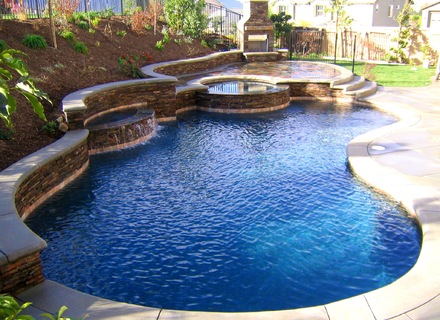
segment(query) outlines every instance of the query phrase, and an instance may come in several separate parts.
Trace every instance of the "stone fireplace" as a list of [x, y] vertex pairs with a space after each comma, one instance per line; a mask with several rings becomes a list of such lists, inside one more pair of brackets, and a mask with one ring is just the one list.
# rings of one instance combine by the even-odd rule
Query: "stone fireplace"
[[242, 19], [237, 24], [240, 36], [239, 38], [240, 44], [240, 49], [244, 52], [272, 52], [274, 44], [274, 25], [268, 16], [268, 0], [244, 0], [243, 7], [244, 14]]

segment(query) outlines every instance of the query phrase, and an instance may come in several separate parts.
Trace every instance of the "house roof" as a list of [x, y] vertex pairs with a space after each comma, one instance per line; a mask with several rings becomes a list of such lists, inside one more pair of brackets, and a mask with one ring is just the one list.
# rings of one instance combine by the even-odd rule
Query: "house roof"
[[[294, 4], [310, 4], [316, 2], [320, 2], [318, 3], [325, 2], [329, 2], [325, 0], [283, 0]], [[374, 4], [379, 0], [348, 0], [347, 4], [352, 5], [358, 4], [356, 5], [365, 4]], [[271, 3], [275, 3], [281, 1], [279, 0], [270, 0]]]
[[427, 9], [436, 5], [439, 5], [440, 3], [440, 1], [437, 1], [433, 3], [429, 3], [421, 6], [421, 10], [423, 10]]

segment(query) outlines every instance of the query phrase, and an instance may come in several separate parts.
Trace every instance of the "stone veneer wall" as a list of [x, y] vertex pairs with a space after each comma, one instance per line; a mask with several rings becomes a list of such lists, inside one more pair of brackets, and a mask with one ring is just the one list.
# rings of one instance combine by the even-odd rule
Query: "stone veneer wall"
[[96, 129], [92, 128], [89, 135], [88, 144], [89, 153], [93, 154], [117, 150], [140, 143], [147, 140], [155, 134], [157, 126], [156, 119], [154, 113], [146, 114], [138, 111], [138, 114], [128, 119], [129, 121], [124, 122], [123, 124], [108, 126], [103, 125]]
[[207, 92], [201, 92], [197, 94], [197, 106], [204, 110], [208, 109], [213, 111], [226, 112], [224, 111], [233, 112], [264, 112], [287, 106], [290, 101], [288, 86], [285, 90], [274, 92], [256, 94], [211, 94]]
[[222, 54], [213, 55], [211, 59], [193, 59], [181, 61], [177, 63], [163, 64], [159, 67], [154, 69], [155, 72], [166, 75], [174, 76], [188, 74], [198, 73], [217, 68], [217, 67], [233, 63], [242, 62], [243, 60], [243, 55], [241, 51], [233, 51]]
[[290, 87], [290, 96], [293, 98], [338, 98], [347, 97], [343, 93], [343, 89], [337, 89], [331, 88], [330, 83], [321, 83], [299, 82], [291, 82], [287, 83]]
[[86, 165], [89, 159], [88, 149], [86, 141], [84, 141], [74, 149], [69, 152], [64, 154], [50, 162], [36, 169], [18, 188], [15, 195], [15, 202], [18, 213], [20, 217], [25, 218], [52, 193], [52, 194], [56, 192], [52, 191], [56, 186], [62, 186], [69, 176], [76, 172], [80, 171], [83, 166]]
[[42, 265], [39, 251], [18, 260], [0, 267], [0, 294], [2, 293], [17, 294], [26, 290], [43, 282], [44, 280]]
[[126, 105], [132, 105], [136, 103], [140, 103], [144, 104], [149, 108], [154, 110], [157, 118], [162, 118], [175, 117], [176, 109], [175, 102], [175, 83], [165, 82], [140, 82], [127, 86], [115, 87], [92, 95], [86, 98], [84, 102], [87, 107], [84, 116], [86, 119], [91, 116], [104, 111], [120, 107]]
[[46, 247], [46, 243], [23, 224], [22, 220], [27, 216], [40, 204], [82, 173], [88, 165], [89, 159], [87, 144], [88, 131], [84, 130], [69, 131], [61, 139], [17, 162], [0, 173], [0, 293], [16, 294], [28, 289], [44, 281], [40, 256], [40, 252]]

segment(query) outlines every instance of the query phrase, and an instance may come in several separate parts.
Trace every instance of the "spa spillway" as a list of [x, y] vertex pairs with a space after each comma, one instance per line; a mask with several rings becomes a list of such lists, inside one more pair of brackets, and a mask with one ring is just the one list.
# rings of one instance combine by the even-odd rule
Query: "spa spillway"
[[285, 85], [278, 85], [260, 81], [244, 80], [206, 80], [202, 83], [209, 88], [205, 91], [197, 93], [197, 104], [200, 109], [209, 111], [229, 113], [244, 113], [265, 112], [280, 109], [286, 107], [290, 101], [290, 95], [289, 86]]

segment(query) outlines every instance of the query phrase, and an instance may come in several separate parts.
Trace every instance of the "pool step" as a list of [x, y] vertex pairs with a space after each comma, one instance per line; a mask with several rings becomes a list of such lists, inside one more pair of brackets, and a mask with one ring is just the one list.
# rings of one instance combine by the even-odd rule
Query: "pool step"
[[344, 94], [354, 97], [355, 101], [360, 99], [376, 93], [377, 89], [377, 83], [372, 81], [367, 80], [361, 76], [354, 76], [351, 80], [342, 84], [337, 85], [333, 88], [342, 89], [344, 92]]
[[355, 100], [360, 100], [358, 99], [364, 98], [373, 94], [377, 92], [377, 83], [373, 81], [370, 81], [366, 80], [361, 88], [354, 90], [346, 91], [345, 93], [346, 95], [350, 95], [355, 97]]
[[335, 86], [333, 87], [337, 89], [342, 89], [345, 91], [343, 92], [351, 91], [359, 89], [363, 87], [365, 82], [365, 78], [360, 76], [356, 76], [355, 74], [351, 80]]

